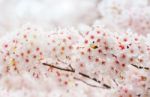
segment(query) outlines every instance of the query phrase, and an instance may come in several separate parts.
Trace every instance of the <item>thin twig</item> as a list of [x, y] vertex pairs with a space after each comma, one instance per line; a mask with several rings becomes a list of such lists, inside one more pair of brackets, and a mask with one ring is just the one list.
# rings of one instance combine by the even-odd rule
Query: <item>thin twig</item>
[[70, 69], [73, 71], [75, 71], [71, 65], [69, 65]]
[[119, 85], [114, 78], [113, 80], [117, 87], [118, 85], [119, 87]]
[[58, 62], [60, 62], [67, 65], [67, 63], [61, 60], [56, 56]]
[[76, 80], [78, 80], [92, 87], [101, 88], [103, 88], [95, 85], [90, 84], [83, 80], [76, 77], [73, 78]]

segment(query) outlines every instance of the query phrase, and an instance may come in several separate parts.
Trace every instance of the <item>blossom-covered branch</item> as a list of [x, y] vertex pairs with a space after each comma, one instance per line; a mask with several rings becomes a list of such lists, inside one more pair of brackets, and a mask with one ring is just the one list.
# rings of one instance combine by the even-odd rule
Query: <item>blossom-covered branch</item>
[[[148, 96], [150, 77], [149, 79], [150, 47], [149, 37], [140, 36], [136, 34], [127, 32], [121, 33], [107, 31], [101, 28], [96, 26], [97, 27], [92, 27], [92, 29], [83, 33], [84, 37], [78, 31], [69, 29], [62, 29], [54, 31], [49, 33], [35, 29], [28, 28], [21, 31], [21, 32], [14, 35], [15, 37], [8, 38], [1, 40], [0, 45], [0, 56], [1, 72], [2, 76], [5, 76], [10, 73], [17, 74], [21, 75], [22, 73], [27, 72], [32, 75], [37, 80], [44, 80], [41, 78], [45, 77], [48, 79], [53, 79], [53, 82], [60, 87], [65, 86], [62, 88], [72, 87], [77, 89], [81, 88], [85, 84], [91, 89], [96, 89], [91, 87], [98, 87], [97, 91], [105, 89], [109, 91], [110, 89], [115, 91], [108, 94], [113, 94], [115, 95], [105, 96], [106, 97], [135, 97], [139, 94], [144, 97], [143, 95], [147, 94]], [[78, 83], [73, 82], [76, 80], [80, 81], [84, 83], [83, 85]], [[83, 79], [78, 78], [78, 75], [83, 78]], [[47, 62], [41, 62], [45, 60]]]
[[[106, 84], [104, 84], [100, 83], [102, 82], [98, 80], [98, 79], [90, 77], [90, 76], [81, 72], [78, 73], [78, 74], [84, 77], [92, 80], [100, 84], [102, 84], [103, 87], [103, 88], [110, 89], [111, 89], [111, 86], [110, 86]], [[43, 65], [47, 66], [60, 70], [70, 72], [75, 73], [75, 69], [72, 68], [72, 67], [68, 69], [69, 68], [64, 68], [56, 66], [51, 64], [43, 63]], [[93, 87], [97, 87], [99, 86], [92, 85], [84, 81], [81, 82], [87, 83], [86, 84], [91, 86]], [[81, 81], [81, 79], [74, 77], [76, 79]], [[70, 64], [69, 67], [71, 66]]]

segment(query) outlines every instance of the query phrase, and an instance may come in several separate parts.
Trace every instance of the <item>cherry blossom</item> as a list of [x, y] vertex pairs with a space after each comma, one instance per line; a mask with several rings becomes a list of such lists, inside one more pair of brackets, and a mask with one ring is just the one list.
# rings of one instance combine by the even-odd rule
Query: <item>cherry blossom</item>
[[[150, 89], [149, 82], [150, 84], [149, 73], [150, 75], [149, 68], [150, 50], [149, 37], [142, 36], [134, 33], [129, 32], [119, 33], [115, 32], [111, 32], [100, 27], [96, 26], [91, 27], [91, 30], [84, 32], [80, 32], [72, 28], [68, 29], [59, 29], [49, 32], [45, 32], [41, 29], [34, 27], [30, 26], [24, 27], [24, 28], [10, 36], [7, 36], [2, 39], [0, 43], [0, 52], [1, 76], [2, 79], [1, 84], [8, 86], [4, 89], [11, 90], [13, 89], [15, 83], [18, 82], [18, 85], [15, 86], [15, 90], [24, 88], [32, 90], [36, 88], [40, 90], [44, 88], [45, 92], [50, 92], [50, 95], [53, 96], [60, 97], [58, 96], [67, 97], [72, 94], [77, 96], [81, 95], [86, 96], [85, 93], [74, 94], [73, 90], [82, 91], [96, 91], [100, 93], [104, 93], [104, 97], [148, 97]], [[26, 79], [22, 79], [21, 76], [25, 76], [23, 77], [29, 79], [26, 75], [30, 76], [32, 80], [27, 81]], [[10, 76], [14, 76], [15, 79], [10, 80]], [[32, 83], [33, 85], [28, 85], [28, 83]], [[59, 91], [59, 94], [56, 93], [56, 90]], [[89, 93], [87, 95], [94, 95]], [[35, 85], [39, 83], [39, 86]], [[97, 97], [95, 93], [94, 97]]]

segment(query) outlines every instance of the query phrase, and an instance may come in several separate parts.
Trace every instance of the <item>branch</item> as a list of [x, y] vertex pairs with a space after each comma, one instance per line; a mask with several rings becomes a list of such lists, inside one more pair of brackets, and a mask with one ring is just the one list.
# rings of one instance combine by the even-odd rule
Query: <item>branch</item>
[[149, 70], [149, 67], [145, 67], [134, 65], [136, 64], [131, 64], [132, 66], [138, 69], [142, 69]]
[[58, 62], [60, 62], [67, 65], [67, 63], [61, 60], [56, 56]]
[[116, 86], [120, 86], [119, 85], [114, 78], [113, 81], [116, 85]]
[[101, 88], [101, 87], [94, 85], [90, 84], [83, 80], [76, 77], [73, 78], [76, 80], [78, 80], [92, 87]]
[[[69, 72], [75, 73], [75, 69], [73, 69], [71, 65], [69, 65], [70, 69], [66, 68], [58, 67], [51, 64], [43, 63], [43, 65], [51, 67], [57, 69], [64, 71]], [[78, 73], [78, 74], [84, 77], [94, 81], [100, 84], [101, 84], [101, 80], [100, 82], [98, 79], [91, 77], [88, 75], [81, 72]], [[102, 84], [103, 87], [107, 89], [111, 89], [111, 86], [110, 86], [106, 84]], [[88, 82], [82, 81], [83, 82], [88, 85], [92, 86], [93, 87], [99, 87], [97, 86], [93, 85], [86, 83]], [[81, 82], [81, 79], [75, 78], [76, 80], [80, 80]]]
[[43, 65], [52, 67], [53, 68], [65, 71], [72, 72], [76, 72], [70, 69], [58, 67], [50, 64], [44, 63], [43, 64]]

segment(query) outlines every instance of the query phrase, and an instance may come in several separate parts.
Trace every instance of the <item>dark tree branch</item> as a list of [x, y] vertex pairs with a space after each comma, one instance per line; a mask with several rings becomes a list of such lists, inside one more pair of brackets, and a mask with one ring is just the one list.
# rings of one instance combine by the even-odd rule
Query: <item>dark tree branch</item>
[[50, 64], [44, 63], [43, 64], [43, 65], [52, 67], [53, 68], [65, 71], [72, 72], [76, 72], [70, 69], [58, 67]]
[[145, 67], [134, 65], [136, 64], [131, 64], [132, 66], [138, 69], [142, 69], [149, 70], [149, 67]]
[[[94, 81], [100, 84], [102, 84], [102, 86], [107, 89], [111, 89], [111, 86], [110, 86], [106, 84], [104, 84], [100, 83], [102, 82], [97, 79], [92, 77], [91, 77], [88, 75], [81, 72], [78, 73], [78, 74], [84, 77]], [[51, 67], [57, 69], [64, 71], [69, 72], [75, 73], [75, 69], [73, 69], [73, 68], [70, 64], [69, 67], [71, 69], [66, 68], [58, 67], [51, 64], [43, 63], [43, 65]], [[98, 87], [99, 86], [91, 85], [90, 86], [94, 87]], [[84, 81], [81, 82], [83, 82], [89, 85], [88, 83]], [[77, 78], [76, 77], [76, 79], [77, 79]], [[78, 78], [78, 80], [79, 80], [79, 79]], [[80, 79], [80, 81], [81, 81], [81, 80]]]

